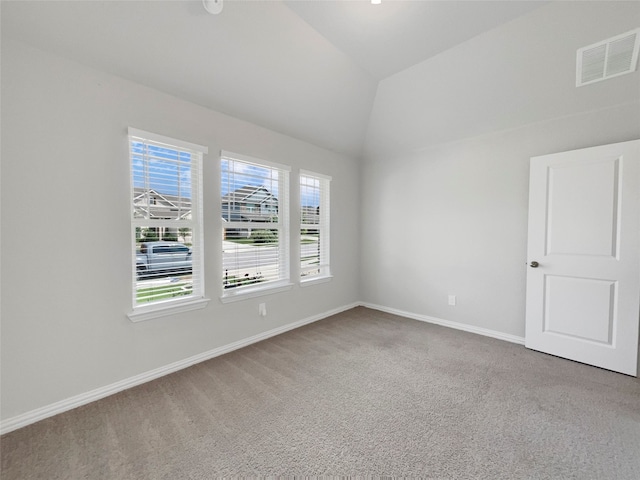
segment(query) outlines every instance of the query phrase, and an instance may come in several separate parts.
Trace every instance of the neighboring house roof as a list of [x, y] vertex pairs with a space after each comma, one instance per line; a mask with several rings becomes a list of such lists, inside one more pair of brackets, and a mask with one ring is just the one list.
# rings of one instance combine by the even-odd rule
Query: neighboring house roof
[[251, 186], [247, 185], [233, 191], [222, 197], [222, 203], [254, 203], [261, 204], [268, 203], [277, 206], [277, 199], [269, 190], [262, 186]]
[[134, 187], [133, 199], [134, 209], [134, 216], [140, 218], [148, 217], [152, 219], [169, 219], [167, 220], [191, 218], [191, 200], [187, 198], [168, 194], [161, 193], [153, 189], [147, 189], [140, 187]]
[[301, 223], [306, 224], [318, 224], [320, 220], [319, 210], [319, 206], [301, 206]]
[[[223, 216], [227, 221], [246, 222], [265, 222], [270, 221], [273, 215], [277, 213], [278, 204], [278, 200], [269, 190], [262, 186], [252, 186], [248, 185], [237, 189], [227, 194], [222, 197], [222, 204]], [[256, 206], [255, 210], [251, 208]]]

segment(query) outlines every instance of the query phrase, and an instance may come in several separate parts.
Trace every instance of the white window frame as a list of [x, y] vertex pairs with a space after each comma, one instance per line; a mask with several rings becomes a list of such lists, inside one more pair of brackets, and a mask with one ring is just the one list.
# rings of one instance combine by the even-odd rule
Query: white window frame
[[319, 267], [319, 272], [314, 274], [305, 274], [309, 269], [302, 265], [302, 243], [301, 246], [299, 262], [300, 272], [300, 286], [307, 286], [319, 283], [323, 283], [331, 280], [332, 276], [330, 266], [330, 186], [332, 177], [322, 174], [305, 170], [300, 170], [299, 180], [300, 198], [300, 229], [298, 232], [298, 238], [301, 239], [301, 231], [304, 229], [309, 229], [310, 224], [306, 224], [302, 223], [302, 209], [303, 205], [301, 177], [309, 177], [319, 181], [320, 193], [320, 208], [319, 223], [313, 226], [319, 230], [320, 254], [318, 269]]
[[[202, 190], [202, 172], [203, 156], [209, 152], [207, 147], [129, 127], [128, 134], [130, 173], [130, 195], [132, 287], [132, 311], [126, 315], [132, 322], [137, 322], [168, 315], [204, 308], [209, 301], [204, 294], [205, 289], [204, 280], [204, 252], [202, 207], [203, 203]], [[191, 219], [180, 219], [179, 227], [190, 228], [192, 243], [192, 268], [193, 288], [191, 294], [170, 299], [159, 300], [143, 304], [137, 304], [136, 239], [136, 227], [177, 227], [176, 220], [134, 218], [133, 210], [134, 186], [132, 141], [161, 146], [180, 151], [188, 151], [191, 155]]]
[[[286, 165], [241, 154], [221, 150], [220, 157], [220, 168], [222, 174], [222, 160], [227, 160], [245, 163], [259, 167], [278, 170], [279, 174], [278, 191], [278, 222], [265, 224], [270, 229], [278, 229], [278, 253], [280, 277], [277, 279], [245, 286], [225, 289], [222, 281], [224, 276], [224, 265], [221, 257], [221, 266], [220, 299], [222, 303], [227, 303], [290, 290], [293, 285], [290, 278], [290, 222], [289, 179], [291, 167]], [[247, 222], [229, 222], [225, 221], [222, 230], [228, 228], [247, 229]]]

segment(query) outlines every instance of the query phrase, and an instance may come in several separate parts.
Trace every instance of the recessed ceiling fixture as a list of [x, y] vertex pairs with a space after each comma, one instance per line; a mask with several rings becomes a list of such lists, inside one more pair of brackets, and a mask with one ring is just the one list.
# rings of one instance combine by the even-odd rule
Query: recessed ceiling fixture
[[378, 5], [382, 3], [382, 0], [371, 0], [371, 4], [376, 5]]
[[206, 11], [211, 14], [218, 14], [222, 11], [223, 7], [223, 0], [203, 0], [203, 5]]

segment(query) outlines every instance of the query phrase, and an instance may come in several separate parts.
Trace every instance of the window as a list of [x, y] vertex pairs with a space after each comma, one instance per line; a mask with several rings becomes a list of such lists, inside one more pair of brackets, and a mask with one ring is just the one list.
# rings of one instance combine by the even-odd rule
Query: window
[[223, 301], [267, 293], [273, 293], [273, 289], [290, 288], [289, 261], [289, 167], [282, 165], [228, 152], [221, 152], [221, 210], [223, 222], [223, 236], [222, 273]]
[[313, 280], [330, 278], [330, 271], [329, 253], [330, 235], [329, 228], [330, 184], [331, 178], [317, 173], [301, 171], [300, 178], [300, 268], [301, 282], [303, 283]]
[[202, 210], [201, 175], [203, 154], [207, 153], [207, 148], [135, 129], [129, 128], [131, 179], [132, 264], [133, 278], [133, 311], [128, 318], [137, 321], [205, 306], [203, 269]]

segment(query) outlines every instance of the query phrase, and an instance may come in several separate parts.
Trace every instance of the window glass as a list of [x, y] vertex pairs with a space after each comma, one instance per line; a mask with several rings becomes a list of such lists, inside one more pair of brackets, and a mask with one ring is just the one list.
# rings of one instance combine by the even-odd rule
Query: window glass
[[223, 224], [222, 285], [224, 291], [223, 295], [237, 295], [245, 291], [281, 285], [289, 280], [288, 209], [288, 189], [289, 167], [240, 155], [223, 152], [221, 159], [221, 209]]
[[302, 281], [330, 276], [329, 247], [330, 236], [329, 231], [329, 199], [330, 177], [305, 171], [300, 173], [300, 273]]
[[202, 257], [201, 175], [203, 154], [206, 148], [135, 129], [129, 129], [132, 195], [131, 199], [133, 294], [133, 310], [161, 309], [177, 301], [203, 297], [204, 287]]

